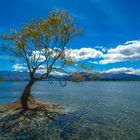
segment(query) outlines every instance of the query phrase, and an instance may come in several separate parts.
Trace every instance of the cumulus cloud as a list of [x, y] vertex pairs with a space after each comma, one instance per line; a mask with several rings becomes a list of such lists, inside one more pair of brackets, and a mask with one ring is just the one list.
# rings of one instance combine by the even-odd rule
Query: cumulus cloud
[[128, 41], [124, 44], [123, 45], [119, 45], [115, 48], [111, 49], [108, 50], [106, 54], [105, 53], [103, 57], [104, 59], [99, 61], [100, 64], [104, 64], [113, 63], [127, 61], [139, 60], [140, 58], [140, 40], [135, 40], [133, 41]]
[[96, 61], [88, 61], [88, 63], [94, 64], [98, 64], [98, 62]]
[[84, 60], [91, 59], [89, 58], [93, 59], [102, 58], [103, 57], [103, 53], [101, 51], [91, 48], [83, 48], [79, 49], [70, 49], [66, 51], [66, 54], [70, 55], [71, 58], [76, 61]]
[[[140, 40], [131, 40], [133, 41], [128, 41], [122, 45], [118, 45], [118, 46], [114, 48], [108, 49], [102, 46], [95, 46], [95, 48], [89, 48], [71, 49], [67, 49], [66, 52], [66, 56], [70, 56], [73, 60], [78, 62], [79, 61], [91, 59], [103, 59], [98, 62], [94, 62], [97, 64], [97, 63], [102, 64], [114, 63], [119, 62], [128, 61], [132, 61], [140, 59]], [[41, 58], [42, 61], [44, 59], [42, 55]], [[92, 63], [94, 63], [93, 61]]]
[[107, 51], [107, 48], [102, 46], [95, 46], [96, 49], [100, 50], [104, 53], [108, 52]]
[[[90, 59], [95, 59], [102, 58], [103, 56], [103, 52], [104, 48], [100, 46], [100, 50], [92, 48], [88, 48], [72, 49], [66, 49], [65, 52], [67, 58], [68, 56], [68, 60], [70, 58], [73, 60], [78, 62], [79, 61]], [[29, 58], [32, 59], [38, 60], [38, 62], [41, 62], [45, 60], [47, 58], [45, 58], [43, 50], [41, 52], [39, 51], [34, 51], [32, 52], [32, 56]], [[52, 51], [51, 57], [54, 57], [56, 54], [55, 50], [54, 53], [51, 49], [50, 51]], [[97, 64], [96, 61], [95, 63]]]
[[54, 71], [50, 73], [53, 75], [62, 76], [67, 75], [69, 74], [57, 71]]
[[21, 72], [26, 70], [26, 67], [22, 66], [24, 65], [18, 64], [14, 64], [12, 68], [15, 70], [13, 71], [20, 71]]
[[[90, 63], [97, 64], [104, 64], [120, 62], [126, 61], [130, 61], [139, 60], [140, 58], [140, 40], [134, 40], [132, 41], [128, 41], [122, 45], [118, 45], [116, 48], [108, 49], [108, 50], [105, 48], [101, 46], [97, 46], [94, 48], [89, 48], [71, 49], [65, 49], [66, 57], [71, 58], [76, 62], [78, 63], [80, 61], [86, 60]], [[36, 51], [32, 52], [33, 54], [34, 55], [30, 57], [32, 58], [30, 59], [34, 59], [32, 57], [35, 56], [34, 58], [38, 60], [38, 62], [41, 62], [45, 60], [45, 56], [43, 54], [43, 49], [42, 52]], [[13, 64], [13, 69], [17, 71], [22, 71], [26, 70], [25, 66], [20, 64], [15, 64], [14, 66]], [[114, 71], [117, 70], [124, 70], [125, 72], [126, 68], [128, 71], [126, 72], [131, 72], [135, 71], [135, 72], [139, 73], [139, 69], [128, 68], [122, 67], [124, 68], [116, 69], [110, 69]], [[39, 73], [43, 73], [45, 68], [43, 67], [44, 66], [40, 67], [38, 71]], [[52, 57], [54, 56], [55, 52], [53, 53], [52, 51]]]
[[[15, 70], [13, 71], [19, 71], [20, 72], [27, 71], [27, 68], [20, 64], [14, 64], [12, 68]], [[47, 69], [46, 70], [46, 66], [42, 65], [40, 67], [39, 65], [38, 71], [37, 69], [36, 73], [40, 73], [41, 74], [45, 73]], [[56, 75], [62, 76], [63, 75], [67, 75], [67, 74], [62, 72], [56, 71], [52, 71], [51, 74]]]
[[131, 67], [126, 68], [128, 67], [122, 67], [120, 68], [113, 68], [106, 71], [102, 71], [105, 73], [115, 73], [116, 74], [121, 73], [134, 74], [140, 75], [140, 69], [135, 69]]
[[45, 57], [42, 52], [38, 51], [34, 51], [33, 50], [32, 55], [30, 59], [32, 59], [30, 60], [35, 59], [36, 62], [38, 59], [38, 62], [41, 62], [45, 60]]

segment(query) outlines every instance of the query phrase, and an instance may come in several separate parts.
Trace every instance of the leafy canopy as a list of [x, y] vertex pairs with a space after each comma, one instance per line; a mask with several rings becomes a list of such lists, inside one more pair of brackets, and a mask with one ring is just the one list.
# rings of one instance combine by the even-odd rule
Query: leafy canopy
[[32, 20], [30, 24], [23, 24], [19, 31], [15, 30], [10, 30], [9, 34], [4, 34], [2, 35], [2, 39], [6, 41], [6, 45], [8, 41], [8, 45], [5, 47], [8, 51], [13, 57], [13, 59], [21, 61], [24, 65], [26, 65], [28, 70], [30, 73], [30, 77], [34, 79], [34, 74], [41, 68], [45, 69], [44, 73], [39, 77], [36, 78], [41, 79], [42, 79], [47, 77], [53, 70], [62, 72], [65, 65], [73, 64], [73, 62], [68, 53], [66, 55], [66, 48], [69, 41], [73, 39], [78, 35], [81, 34], [82, 30], [77, 28], [77, 27], [72, 17], [68, 15], [68, 13], [64, 11], [53, 11], [51, 12], [50, 12], [47, 19], [43, 19], [43, 18], [39, 20], [33, 19]]

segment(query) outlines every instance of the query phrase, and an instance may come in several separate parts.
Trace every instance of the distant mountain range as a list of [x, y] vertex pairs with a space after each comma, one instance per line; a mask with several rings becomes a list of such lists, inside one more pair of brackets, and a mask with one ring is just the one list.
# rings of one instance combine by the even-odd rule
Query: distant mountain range
[[[140, 75], [131, 74], [121, 73], [102, 73], [100, 77], [97, 77], [93, 75], [92, 77], [91, 74], [86, 73], [82, 72], [81, 74], [84, 78], [84, 81], [100, 80], [140, 80]], [[5, 81], [25, 81], [29, 80], [29, 73], [27, 72], [10, 71], [0, 71], [0, 77]], [[53, 77], [55, 77], [59, 79], [60, 78], [65, 78], [67, 80], [72, 80], [72, 76], [74, 73], [73, 74], [68, 76], [69, 75], [53, 75]]]
[[113, 79], [116, 80], [114, 79], [119, 80], [140, 80], [140, 75], [131, 74], [121, 73], [102, 73], [102, 77], [105, 79]]
[[109, 81], [110, 80], [116, 81], [117, 80], [140, 80], [140, 75], [131, 74], [121, 73], [101, 73], [97, 74], [96, 72], [96, 74], [92, 74], [84, 73], [82, 71], [81, 75], [84, 77], [84, 81], [88, 81], [101, 80]]
[[29, 73], [28, 72], [24, 72], [12, 71], [0, 71], [0, 77], [5, 81], [24, 81], [29, 80]]

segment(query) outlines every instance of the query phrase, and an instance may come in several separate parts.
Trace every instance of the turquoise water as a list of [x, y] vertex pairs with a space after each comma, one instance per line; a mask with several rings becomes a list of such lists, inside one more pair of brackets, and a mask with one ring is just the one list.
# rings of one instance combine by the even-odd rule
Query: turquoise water
[[[36, 132], [38, 136], [43, 139], [63, 139], [67, 140], [76, 139], [84, 140], [88, 139], [95, 140], [93, 139], [104, 140], [140, 140], [140, 82], [131, 82], [121, 81], [110, 82], [112, 81], [86, 82], [77, 84], [70, 81], [66, 87], [60, 87], [59, 82], [49, 83], [46, 81], [40, 81], [33, 86], [32, 90], [32, 94], [39, 100], [48, 101], [57, 104], [62, 107], [66, 109], [67, 114], [59, 116], [56, 120], [42, 126], [38, 129], [43, 129], [40, 133], [37, 129]], [[0, 85], [0, 103], [12, 102], [19, 98], [24, 87], [27, 82], [2, 82]]]

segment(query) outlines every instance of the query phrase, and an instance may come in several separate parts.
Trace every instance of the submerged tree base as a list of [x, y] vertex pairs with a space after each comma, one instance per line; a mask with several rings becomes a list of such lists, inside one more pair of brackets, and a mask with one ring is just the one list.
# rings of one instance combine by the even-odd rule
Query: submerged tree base
[[29, 110], [25, 112], [23, 111], [21, 106], [20, 101], [12, 102], [14, 103], [5, 104], [1, 104], [0, 107], [0, 139], [7, 139], [11, 138], [16, 139], [22, 138], [23, 139], [28, 137], [29, 139], [29, 134], [33, 139], [34, 135], [34, 130], [38, 128], [41, 125], [55, 119], [59, 114], [63, 114], [64, 112], [64, 110], [56, 105], [48, 103], [40, 103], [35, 101], [34, 99], [30, 98], [30, 100], [28, 104], [29, 106]]

